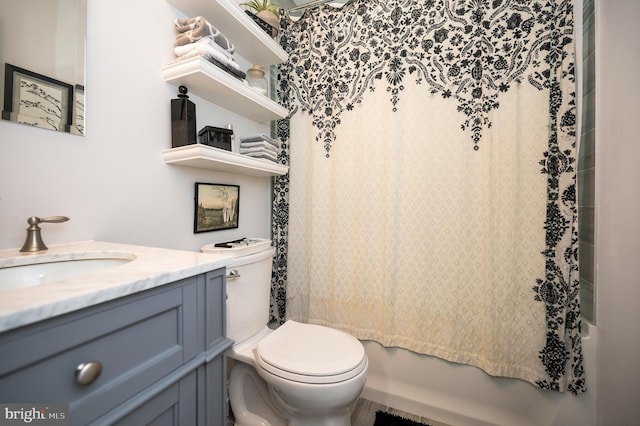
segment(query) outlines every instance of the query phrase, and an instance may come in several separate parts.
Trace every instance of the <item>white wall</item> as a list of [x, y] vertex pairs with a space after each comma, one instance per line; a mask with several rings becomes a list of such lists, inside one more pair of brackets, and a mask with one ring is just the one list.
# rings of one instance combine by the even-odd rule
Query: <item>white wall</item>
[[[161, 151], [171, 147], [170, 118], [170, 99], [176, 97], [177, 88], [162, 81], [161, 66], [173, 59], [173, 20], [182, 14], [165, 1], [131, 0], [92, 1], [88, 0], [87, 77], [87, 136], [82, 137], [27, 127], [0, 120], [0, 249], [20, 247], [25, 239], [28, 216], [68, 215], [72, 221], [62, 224], [43, 224], [43, 236], [46, 244], [92, 239], [199, 251], [204, 244], [242, 237], [270, 238], [270, 180], [166, 165], [162, 160]], [[240, 184], [240, 212], [239, 229], [193, 234], [194, 186], [195, 182]], [[268, 125], [255, 123], [191, 95], [197, 106], [198, 130], [205, 125], [221, 126], [232, 122], [238, 136], [268, 132]]]
[[598, 341], [597, 424], [602, 426], [639, 424], [640, 419], [640, 274], [640, 80], [640, 25], [640, 3], [636, 0], [597, 0], [596, 5], [596, 68], [596, 130], [597, 134], [596, 171], [596, 262]]

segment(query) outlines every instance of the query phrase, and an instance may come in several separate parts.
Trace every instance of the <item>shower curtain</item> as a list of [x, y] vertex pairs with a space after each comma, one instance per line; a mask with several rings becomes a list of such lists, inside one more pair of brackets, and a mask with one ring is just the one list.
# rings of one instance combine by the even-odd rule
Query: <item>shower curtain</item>
[[285, 318], [335, 327], [362, 338], [479, 367], [491, 375], [521, 378], [545, 389], [577, 393], [585, 391], [580, 335], [577, 246], [575, 95], [572, 0], [354, 0], [340, 9], [326, 6], [308, 10], [297, 23], [283, 18], [281, 43], [290, 55], [279, 74], [279, 97], [292, 114], [278, 123], [278, 135], [283, 142], [282, 162], [291, 166], [288, 175], [275, 180], [273, 230], [278, 254], [274, 263], [272, 319], [282, 322]]

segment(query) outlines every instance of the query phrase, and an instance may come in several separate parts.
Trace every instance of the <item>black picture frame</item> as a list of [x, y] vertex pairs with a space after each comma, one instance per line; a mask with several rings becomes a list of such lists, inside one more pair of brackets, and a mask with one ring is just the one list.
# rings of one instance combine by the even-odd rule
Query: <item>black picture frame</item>
[[81, 135], [85, 135], [85, 90], [84, 85], [76, 84], [74, 94], [74, 116], [72, 120], [73, 128], [72, 132]]
[[194, 233], [208, 232], [229, 229], [238, 228], [239, 224], [239, 211], [240, 187], [236, 185], [196, 182], [195, 187]]
[[10, 64], [5, 62], [4, 108], [2, 114], [3, 119], [12, 121], [36, 127], [65, 132], [70, 132], [72, 123], [74, 103], [74, 87], [69, 84]]

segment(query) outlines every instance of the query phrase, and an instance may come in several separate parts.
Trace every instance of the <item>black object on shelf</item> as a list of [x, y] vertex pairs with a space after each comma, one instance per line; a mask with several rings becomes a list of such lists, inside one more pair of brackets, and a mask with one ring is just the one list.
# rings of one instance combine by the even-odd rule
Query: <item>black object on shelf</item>
[[211, 126], [206, 126], [197, 133], [200, 139], [200, 143], [209, 146], [225, 150], [230, 151], [232, 150], [231, 141], [233, 133], [233, 130], [222, 128], [215, 127]]
[[196, 107], [194, 103], [190, 101], [187, 94], [188, 90], [186, 86], [179, 86], [179, 91], [178, 98], [171, 100], [172, 147], [173, 148], [197, 143], [196, 128]]
[[206, 54], [202, 56], [204, 58], [221, 69], [230, 74], [238, 79], [243, 80], [246, 78], [246, 73], [227, 65], [212, 56], [213, 55]]
[[214, 244], [214, 247], [223, 248], [233, 248], [235, 244], [241, 243], [248, 239], [244, 236], [243, 238], [235, 240], [219, 243]]
[[277, 29], [273, 28], [272, 26], [262, 19], [249, 11], [245, 11], [260, 28], [272, 37], [275, 37], [277, 34]]

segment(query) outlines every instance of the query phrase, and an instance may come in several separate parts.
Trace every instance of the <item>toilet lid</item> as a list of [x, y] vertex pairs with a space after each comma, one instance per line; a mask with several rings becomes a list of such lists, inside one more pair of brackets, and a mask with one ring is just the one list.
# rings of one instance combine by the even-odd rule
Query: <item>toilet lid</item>
[[259, 365], [274, 374], [294, 380], [317, 383], [323, 383], [347, 380], [366, 368], [366, 358], [363, 346], [356, 338], [344, 332], [323, 326], [299, 323], [294, 321], [288, 321], [258, 343], [256, 350], [257, 359]]

